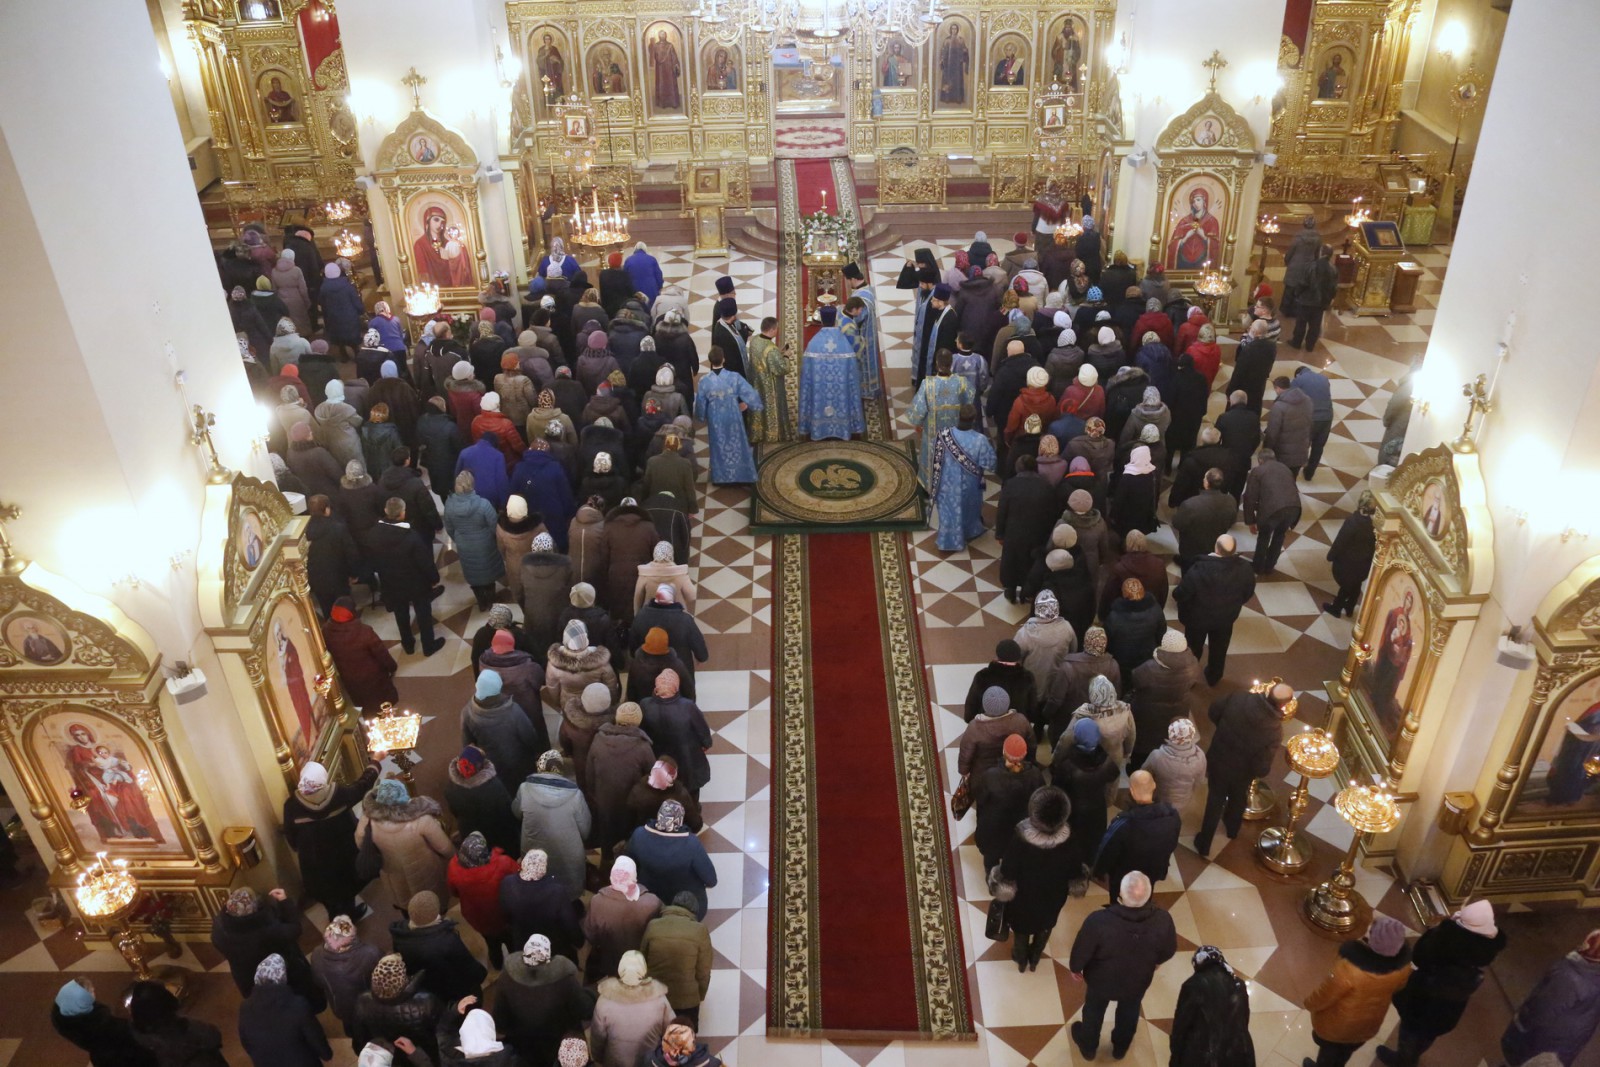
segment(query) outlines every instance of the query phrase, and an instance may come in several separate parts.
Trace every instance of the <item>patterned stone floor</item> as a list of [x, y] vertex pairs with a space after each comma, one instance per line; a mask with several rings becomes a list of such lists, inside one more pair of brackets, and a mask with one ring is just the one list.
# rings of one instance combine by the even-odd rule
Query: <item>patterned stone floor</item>
[[[768, 1040], [765, 1035], [766, 887], [770, 804], [771, 539], [747, 534], [747, 493], [704, 485], [694, 540], [700, 623], [709, 638], [711, 661], [697, 674], [701, 705], [715, 729], [711, 783], [702, 795], [708, 824], [703, 838], [720, 874], [707, 917], [717, 955], [701, 1033], [727, 1062], [742, 1067], [804, 1065], [1077, 1064], [1081, 1059], [1065, 1033], [1083, 998], [1062, 963], [1080, 919], [1102, 902], [1101, 889], [1069, 904], [1038, 973], [1018, 974], [1004, 947], [982, 936], [986, 896], [969, 818], [950, 827], [966, 923], [968, 976], [980, 1032], [976, 1044], [922, 1045]], [[1304, 692], [1302, 720], [1322, 720], [1322, 680], [1337, 675], [1350, 624], [1319, 614], [1318, 604], [1332, 588], [1323, 554], [1358, 493], [1381, 435], [1381, 412], [1395, 381], [1425, 346], [1447, 254], [1435, 249], [1415, 257], [1428, 269], [1416, 314], [1375, 319], [1331, 315], [1317, 359], [1330, 365], [1338, 414], [1325, 469], [1304, 491], [1306, 518], [1290, 540], [1278, 574], [1265, 580], [1238, 627], [1222, 693], [1266, 674], [1280, 674]], [[1250, 856], [1257, 823], [1204, 862], [1185, 843], [1156, 900], [1174, 914], [1183, 947], [1213, 943], [1249, 978], [1258, 1063], [1288, 1067], [1314, 1051], [1300, 1002], [1331, 961], [1335, 946], [1312, 935], [1296, 914], [1304, 888], [1325, 875], [1350, 838], [1326, 802], [1332, 790], [1318, 783], [1306, 824], [1317, 848], [1311, 876], [1287, 880], [1265, 876]], [[931, 532], [912, 535], [913, 562], [937, 736], [948, 760], [946, 786], [952, 784], [961, 705], [972, 673], [1026, 614], [998, 596], [996, 543], [988, 533], [966, 553], [941, 554]], [[0, 1064], [82, 1064], [43, 1022], [62, 975], [88, 971], [115, 989], [126, 972], [115, 952], [86, 952], [69, 933], [41, 925], [25, 913], [42, 881], [0, 895]], [[424, 788], [436, 787], [457, 744], [454, 720], [470, 689], [468, 639], [483, 620], [452, 563], [438, 613], [449, 647], [430, 659], [400, 653], [404, 701], [429, 713], [417, 775]], [[1580, 915], [1530, 925], [1534, 915], [1509, 915], [1514, 944], [1538, 941], [1539, 954], [1511, 952], [1481, 993], [1468, 1020], [1428, 1061], [1475, 1066], [1496, 1042], [1510, 1002], [1527, 990], [1543, 964], [1586, 929]], [[742, 309], [752, 320], [775, 311], [776, 270], [751, 258], [694, 261], [686, 248], [656, 248], [669, 280], [685, 284], [693, 297], [692, 327], [704, 350], [709, 298], [720, 273], [734, 276]], [[874, 260], [893, 403], [898, 414], [909, 404], [909, 298], [890, 286], [909, 245]], [[194, 1013], [222, 1026], [233, 1063], [246, 1062], [233, 1035], [237, 1000], [221, 960], [208, 944], [187, 945], [182, 962], [199, 972]], [[1166, 1035], [1188, 963], [1182, 952], [1157, 975], [1127, 1064], [1166, 1064]], [[1381, 911], [1410, 919], [1388, 873], [1363, 869], [1357, 886]], [[942, 260], [968, 238], [952, 233], [930, 243]], [[315, 908], [307, 916], [306, 945], [327, 917]], [[335, 1040], [337, 1065], [354, 1062], [347, 1042]], [[1199, 719], [1211, 694], [1198, 691], [1190, 698]], [[378, 936], [385, 919], [366, 921], [363, 933]], [[387, 615], [368, 618], [391, 640]], [[1198, 822], [1198, 798], [1185, 826]], [[1155, 539], [1170, 551], [1170, 534]]]

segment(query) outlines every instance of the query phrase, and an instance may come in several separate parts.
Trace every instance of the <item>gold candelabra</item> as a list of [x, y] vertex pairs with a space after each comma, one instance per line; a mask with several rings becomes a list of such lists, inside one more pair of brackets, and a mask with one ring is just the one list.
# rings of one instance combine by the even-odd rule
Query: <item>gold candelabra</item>
[[407, 315], [420, 318], [430, 317], [440, 311], [441, 301], [438, 286], [428, 282], [422, 282], [415, 286], [406, 286], [404, 290], [404, 304]]
[[1194, 287], [1203, 310], [1208, 319], [1215, 320], [1215, 311], [1217, 304], [1231, 294], [1235, 286], [1226, 267], [1219, 270], [1213, 267], [1211, 261], [1207, 260], [1202, 266], [1201, 274]]
[[1289, 739], [1286, 748], [1290, 765], [1300, 776], [1300, 781], [1289, 797], [1287, 818], [1282, 826], [1270, 827], [1262, 832], [1256, 843], [1257, 860], [1270, 870], [1285, 875], [1295, 874], [1306, 868], [1312, 853], [1297, 839], [1296, 826], [1308, 803], [1309, 780], [1326, 778], [1338, 767], [1340, 752], [1330, 736], [1320, 728], [1309, 728]]
[[191, 444], [204, 447], [208, 463], [207, 480], [209, 484], [224, 484], [231, 480], [233, 473], [222, 465], [214, 443], [212, 431], [216, 423], [216, 415], [207, 411], [200, 405], [196, 404], [191, 409]]
[[[1249, 791], [1244, 818], [1249, 821], [1257, 821], [1267, 819], [1275, 812], [1277, 805], [1276, 797], [1270, 785], [1263, 779], [1258, 778], [1253, 780]], [[1267, 696], [1275, 686], [1282, 684], [1282, 679], [1276, 676], [1268, 680], [1254, 680], [1249, 691], [1258, 695]], [[1278, 711], [1282, 721], [1286, 722], [1294, 716], [1298, 707], [1298, 699], [1292, 696]]]
[[1345, 216], [1346, 225], [1353, 229], [1359, 228], [1362, 224], [1371, 220], [1371, 209], [1362, 205], [1363, 198], [1359, 196], [1353, 199], [1351, 212]]
[[74, 897], [81, 916], [105, 928], [108, 937], [133, 972], [136, 980], [161, 982], [181, 1001], [187, 991], [188, 971], [170, 964], [152, 968], [147, 964], [142, 936], [133, 929], [129, 920], [137, 903], [140, 891], [139, 883], [129, 868], [128, 860], [120, 858], [107, 862], [107, 853], [99, 852], [93, 866], [78, 876]]
[[335, 248], [340, 256], [352, 260], [361, 254], [363, 240], [361, 236], [345, 228], [334, 239]]
[[1401, 814], [1395, 798], [1380, 788], [1363, 784], [1353, 784], [1340, 791], [1334, 800], [1335, 811], [1354, 829], [1352, 841], [1341, 862], [1329, 878], [1309, 891], [1303, 904], [1304, 916], [1315, 927], [1347, 939], [1359, 936], [1369, 925], [1372, 908], [1355, 889], [1354, 868], [1365, 834], [1391, 832], [1399, 823]]
[[323, 209], [326, 216], [330, 222], [341, 223], [349, 219], [353, 215], [353, 210], [350, 204], [343, 200], [324, 202]]
[[393, 758], [399, 770], [399, 776], [414, 796], [417, 787], [410, 770], [418, 761], [411, 751], [416, 747], [422, 717], [413, 711], [396, 709], [392, 703], [383, 702], [377, 716], [364, 720], [369, 753], [376, 758], [379, 753], [385, 753]]
[[1266, 261], [1271, 237], [1276, 235], [1282, 230], [1277, 216], [1263, 213], [1258, 219], [1256, 229], [1261, 239], [1261, 250], [1257, 273], [1258, 281], [1265, 280]]
[[621, 212], [620, 196], [613, 193], [613, 203], [609, 211], [602, 210], [598, 200], [598, 189], [591, 189], [591, 204], [587, 211], [580, 200], [575, 199], [574, 210], [570, 220], [572, 241], [582, 246], [598, 249], [608, 246], [625, 244], [631, 239], [628, 230], [628, 218]]

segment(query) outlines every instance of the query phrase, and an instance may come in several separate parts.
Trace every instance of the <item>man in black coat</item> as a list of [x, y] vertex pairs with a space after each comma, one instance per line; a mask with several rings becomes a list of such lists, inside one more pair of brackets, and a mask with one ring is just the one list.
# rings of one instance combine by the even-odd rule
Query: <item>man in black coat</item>
[[1224, 490], [1225, 474], [1220, 468], [1212, 468], [1205, 472], [1203, 491], [1183, 501], [1174, 511], [1170, 523], [1177, 537], [1176, 559], [1183, 572], [1213, 547], [1217, 539], [1231, 529], [1237, 518], [1238, 502]]
[[1160, 965], [1176, 955], [1176, 932], [1171, 916], [1151, 903], [1151, 881], [1145, 874], [1134, 870], [1119, 881], [1117, 902], [1086, 917], [1073, 943], [1069, 965], [1072, 972], [1087, 983], [1081, 1021], [1071, 1025], [1071, 1036], [1086, 1059], [1096, 1058], [1106, 1010], [1111, 1001], [1118, 1003], [1112, 1031], [1112, 1055], [1119, 1060], [1125, 1055], [1136, 1032], [1143, 997]]
[[995, 659], [975, 673], [965, 703], [965, 721], [972, 722], [982, 711], [982, 696], [988, 688], [998, 686], [1006, 691], [1010, 699], [1010, 707], [1021, 713], [1037, 726], [1039, 721], [1040, 701], [1032, 674], [1022, 664], [1023, 654], [1017, 642], [1009, 638], [999, 641], [995, 649]]
[[395, 617], [403, 649], [408, 654], [415, 652], [415, 639], [411, 625], [411, 615], [415, 614], [424, 656], [430, 656], [444, 646], [444, 641], [435, 635], [431, 604], [434, 586], [439, 583], [439, 575], [430, 549], [415, 535], [406, 519], [406, 503], [398, 497], [389, 497], [384, 506], [384, 518], [368, 534], [369, 549], [382, 586], [384, 603]]
[[1164, 880], [1168, 874], [1172, 856], [1177, 846], [1181, 829], [1180, 815], [1171, 805], [1155, 799], [1156, 780], [1148, 771], [1138, 770], [1129, 776], [1129, 790], [1132, 803], [1114, 819], [1101, 839], [1091, 872], [1095, 878], [1106, 877], [1113, 905], [1124, 876], [1131, 872], [1141, 872], [1154, 883]]
[[1021, 456], [1017, 462], [1017, 474], [1003, 485], [999, 496], [994, 538], [1002, 545], [999, 576], [1007, 601], [1014, 603], [1019, 599], [1021, 586], [1027, 578], [1036, 556], [1042, 552], [1049, 541], [1054, 524], [1061, 511], [1061, 503], [1054, 490], [1037, 471], [1036, 460], [1030, 456]]
[[448, 414], [447, 401], [442, 397], [432, 397], [426, 403], [417, 421], [417, 433], [422, 465], [427, 470], [431, 484], [439, 489], [440, 499], [446, 499], [453, 484], [455, 469], [463, 444], [458, 422]]
[[913, 380], [913, 390], [918, 389], [923, 378], [933, 373], [935, 353], [940, 349], [948, 349], [954, 351], [959, 330], [959, 317], [951, 306], [952, 292], [948, 286], [936, 283], [924, 312], [919, 340], [917, 365], [912, 368]]
[[1333, 600], [1322, 605], [1322, 609], [1335, 617], [1353, 614], [1359, 600], [1362, 586], [1370, 570], [1375, 551], [1375, 535], [1372, 518], [1375, 511], [1375, 505], [1369, 493], [1363, 493], [1355, 513], [1346, 518], [1340, 528], [1326, 557], [1332, 564], [1333, 577], [1338, 584], [1338, 593]]
[[87, 977], [77, 977], [66, 983], [57, 994], [51, 1009], [51, 1025], [62, 1038], [89, 1054], [90, 1067], [159, 1067], [155, 1054], [136, 1042], [128, 1019], [115, 1015], [108, 1006], [96, 1000], [92, 981]]
[[424, 890], [412, 895], [406, 909], [406, 917], [396, 920], [390, 927], [391, 941], [395, 952], [401, 955], [408, 973], [421, 975], [421, 987], [449, 1006], [468, 996], [481, 996], [481, 987], [488, 970], [471, 955], [456, 930], [456, 922], [441, 917], [439, 900], [432, 891]]
[[1187, 453], [1177, 467], [1169, 493], [1168, 505], [1176, 510], [1187, 500], [1203, 490], [1205, 472], [1214, 468], [1224, 472], [1222, 487], [1226, 492], [1230, 479], [1229, 475], [1236, 462], [1235, 454], [1221, 443], [1221, 433], [1215, 426], [1205, 426], [1199, 431], [1199, 445]]
[[1248, 406], [1259, 415], [1262, 409], [1264, 393], [1276, 359], [1276, 342], [1267, 336], [1268, 320], [1258, 319], [1251, 323], [1246, 337], [1236, 349], [1234, 370], [1226, 389], [1229, 394], [1239, 389], [1246, 393]]
[[328, 916], [346, 915], [359, 922], [371, 911], [355, 899], [364, 885], [356, 872], [357, 846], [354, 839], [357, 823], [353, 808], [370, 792], [378, 778], [382, 753], [374, 751], [367, 767], [358, 780], [342, 785], [332, 782], [326, 769], [314, 760], [303, 765], [296, 789], [283, 801], [282, 828], [286, 840], [299, 859], [306, 896], [325, 905]]
[[1256, 579], [1251, 563], [1238, 555], [1236, 540], [1225, 533], [1216, 540], [1214, 552], [1197, 559], [1182, 577], [1173, 595], [1178, 608], [1179, 621], [1183, 623], [1191, 652], [1200, 660], [1209, 641], [1210, 647], [1205, 673], [1206, 682], [1215, 688], [1225, 671], [1226, 656], [1234, 625], [1243, 607], [1254, 594]]
[[994, 430], [997, 442], [1001, 440], [1000, 432], [1005, 428], [1013, 405], [1026, 384], [1028, 371], [1041, 364], [1027, 351], [1025, 345], [1008, 345], [1008, 353], [997, 367], [989, 387], [984, 409], [988, 419], [988, 425]]
[[345, 524], [333, 516], [331, 503], [327, 495], [317, 494], [307, 499], [307, 512], [310, 517], [304, 533], [310, 545], [305, 556], [309, 584], [322, 616], [326, 618], [338, 598], [350, 594], [350, 585], [362, 574], [363, 564], [359, 549]]
[[402, 445], [393, 449], [390, 454], [390, 465], [378, 476], [378, 485], [386, 497], [399, 497], [405, 504], [408, 521], [414, 532], [424, 544], [431, 545], [443, 524], [429, 488], [423, 481], [415, 466], [413, 453], [409, 447]]
[[708, 658], [708, 651], [702, 632], [693, 618], [677, 600], [670, 584], [657, 589], [653, 599], [637, 612], [630, 630], [630, 652], [639, 649], [651, 628], [659, 627], [667, 633], [669, 647], [679, 655], [692, 676], [696, 663], [705, 663]]
[[1274, 754], [1282, 741], [1282, 709], [1295, 697], [1291, 687], [1281, 682], [1265, 694], [1242, 690], [1214, 702], [1207, 713], [1216, 728], [1206, 754], [1208, 794], [1202, 823], [1193, 841], [1199, 856], [1208, 857], [1219, 818], [1229, 839], [1236, 837], [1240, 831], [1251, 782], [1269, 773]]
[[748, 381], [750, 376], [746, 364], [746, 344], [752, 332], [748, 324], [739, 321], [737, 302], [730, 296], [718, 300], [716, 307], [717, 322], [712, 327], [710, 345], [722, 349], [725, 369], [736, 372]]
[[319, 1012], [326, 1006], [326, 996], [298, 945], [303, 916], [282, 888], [273, 888], [266, 898], [258, 898], [250, 888], [239, 888], [230, 893], [223, 910], [214, 917], [211, 933], [212, 944], [228, 961], [231, 975], [241, 995], [248, 996], [253, 988], [257, 966], [268, 956], [275, 953], [285, 958], [289, 985]]

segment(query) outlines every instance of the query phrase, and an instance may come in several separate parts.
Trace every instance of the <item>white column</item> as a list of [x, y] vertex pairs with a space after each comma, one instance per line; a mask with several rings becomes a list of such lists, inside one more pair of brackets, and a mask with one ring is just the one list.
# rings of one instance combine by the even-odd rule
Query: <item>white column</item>
[[1583, 222], [1600, 149], [1585, 133], [1596, 126], [1583, 90], [1584, 74], [1600, 45], [1600, 11], [1521, 3], [1510, 15], [1483, 121], [1476, 166], [1472, 173], [1426, 357], [1414, 394], [1430, 408], [1414, 412], [1407, 440], [1408, 453], [1458, 436], [1467, 407], [1460, 386], [1482, 372], [1495, 382], [1493, 410], [1477, 435], [1495, 535], [1495, 583], [1473, 652], [1455, 684], [1450, 723], [1440, 730], [1433, 751], [1421, 755], [1428, 769], [1402, 842], [1401, 863], [1413, 878], [1437, 873], [1422, 849], [1444, 791], [1471, 789], [1486, 761], [1503, 755], [1489, 750], [1502, 716], [1519, 714], [1529, 679], [1493, 662], [1494, 636], [1509, 623], [1526, 623], [1550, 588], [1600, 547], [1600, 372], [1583, 278], [1593, 252], [1592, 227]]
[[[495, 32], [508, 63], [516, 50], [507, 42], [505, 6], [484, 0], [344, 0], [338, 8], [341, 36], [366, 173], [375, 169], [379, 144], [412, 111], [413, 97], [401, 80], [413, 66], [428, 81], [420, 89], [421, 106], [436, 118], [463, 134], [482, 164], [496, 164], [508, 149], [509, 91], [501, 87], [495, 64]], [[516, 271], [520, 261], [517, 222], [506, 191], [511, 178], [507, 175], [496, 181], [480, 178], [479, 193], [489, 270]], [[367, 190], [379, 252], [390, 292], [399, 296], [402, 283], [387, 205], [374, 187]]]
[[[1217, 89], [1226, 101], [1248, 121], [1259, 145], [1264, 147], [1270, 128], [1271, 79], [1275, 77], [1285, 0], [1240, 0], [1210, 7], [1198, 18], [1193, 4], [1177, 0], [1144, 0], [1119, 11], [1115, 32], [1129, 34], [1130, 52], [1128, 72], [1121, 80], [1126, 137], [1134, 142], [1133, 151], [1153, 152], [1155, 142], [1169, 123], [1206, 95], [1210, 73], [1201, 65], [1216, 49], [1229, 63], [1217, 78]], [[1158, 227], [1157, 170], [1153, 156], [1142, 167], [1122, 166], [1117, 194], [1115, 245], [1137, 259], [1147, 256], [1152, 233]], [[1233, 269], [1235, 277], [1242, 278], [1248, 264], [1262, 168], [1256, 165], [1241, 201]]]
[[[189, 404], [200, 404], [217, 416], [216, 439], [225, 465], [270, 477], [264, 454], [252, 448], [267, 426], [243, 372], [148, 13], [143, 5], [62, 0], [52, 4], [10, 4], [0, 39], [0, 248], [0, 289], [13, 313], [11, 328], [0, 332], [5, 401], [0, 426], [0, 498], [24, 508], [10, 530], [19, 553], [113, 601], [152, 634], [167, 661], [186, 659], [209, 673], [217, 664], [197, 612], [194, 554], [203, 500], [205, 464], [189, 439]], [[173, 737], [206, 757], [187, 765], [216, 833], [229, 823], [270, 827], [276, 820], [248, 756], [236, 712], [216, 685], [211, 696], [178, 709]], [[277, 835], [262, 835], [270, 854]]]

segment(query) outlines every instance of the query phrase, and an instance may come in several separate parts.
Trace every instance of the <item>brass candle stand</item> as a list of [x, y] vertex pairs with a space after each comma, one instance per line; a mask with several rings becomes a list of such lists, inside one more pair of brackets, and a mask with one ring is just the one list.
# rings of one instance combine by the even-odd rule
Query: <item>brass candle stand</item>
[[411, 770], [419, 760], [411, 754], [417, 743], [422, 716], [414, 712], [396, 709], [392, 703], [384, 701], [377, 716], [364, 720], [369, 752], [375, 759], [385, 753], [394, 760], [399, 770], [398, 776], [413, 796], [417, 795], [417, 788]]
[[1300, 781], [1289, 797], [1287, 817], [1284, 824], [1265, 829], [1256, 841], [1257, 860], [1268, 869], [1279, 874], [1290, 875], [1300, 873], [1310, 861], [1311, 851], [1297, 838], [1296, 826], [1308, 803], [1309, 780], [1326, 778], [1338, 767], [1340, 752], [1327, 733], [1318, 728], [1310, 728], [1288, 740], [1286, 747], [1290, 765], [1300, 776]]
[[[1258, 778], [1252, 781], [1243, 818], [1247, 821], [1259, 821], [1269, 818], [1275, 813], [1277, 806], [1276, 796], [1270, 785], [1264, 779]], [[1282, 679], [1276, 676], [1266, 681], [1255, 680], [1249, 689], [1253, 693], [1265, 696], [1276, 686], [1282, 683]], [[1282, 720], [1287, 721], [1295, 716], [1298, 706], [1298, 699], [1293, 697], [1278, 710]]]
[[1215, 311], [1219, 302], [1226, 299], [1233, 291], [1235, 286], [1226, 267], [1220, 270], [1214, 268], [1208, 260], [1202, 267], [1202, 272], [1194, 287], [1200, 304], [1208, 320], [1215, 321]]
[[1315, 927], [1347, 939], [1359, 936], [1369, 925], [1372, 908], [1355, 890], [1354, 866], [1365, 834], [1391, 832], [1400, 822], [1401, 813], [1393, 796], [1376, 788], [1362, 784], [1354, 784], [1342, 790], [1334, 799], [1335, 810], [1351, 825], [1355, 832], [1347, 852], [1329, 879], [1309, 890], [1303, 905], [1304, 917]]
[[140, 887], [126, 859], [106, 860], [106, 853], [97, 853], [96, 863], [78, 878], [74, 896], [81, 916], [103, 926], [110, 941], [132, 970], [136, 980], [159, 982], [182, 1002], [188, 993], [188, 970], [172, 965], [149, 966], [146, 959], [143, 936], [133, 929], [130, 920], [138, 904]]

